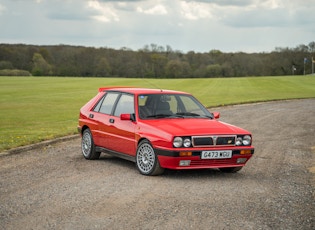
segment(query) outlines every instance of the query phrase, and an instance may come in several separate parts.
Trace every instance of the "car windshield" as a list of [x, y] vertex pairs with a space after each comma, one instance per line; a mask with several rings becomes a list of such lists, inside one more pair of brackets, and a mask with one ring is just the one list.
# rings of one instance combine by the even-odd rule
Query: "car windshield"
[[196, 99], [193, 96], [184, 94], [144, 94], [144, 95], [138, 95], [139, 115], [141, 119], [147, 119], [170, 118], [213, 118], [213, 115]]

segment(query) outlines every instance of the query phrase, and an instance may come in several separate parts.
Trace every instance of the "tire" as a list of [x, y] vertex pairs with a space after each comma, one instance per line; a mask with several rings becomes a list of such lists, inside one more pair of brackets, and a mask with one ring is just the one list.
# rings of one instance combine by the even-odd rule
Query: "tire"
[[161, 168], [157, 157], [152, 146], [148, 140], [142, 140], [138, 146], [136, 154], [136, 165], [140, 173], [144, 175], [153, 176], [162, 174], [164, 172], [164, 168]]
[[99, 159], [100, 156], [100, 152], [96, 152], [95, 149], [95, 147], [92, 135], [90, 129], [85, 129], [83, 132], [82, 136], [81, 145], [82, 153], [85, 159], [92, 160]]
[[242, 166], [238, 167], [234, 167], [224, 168], [219, 168], [220, 171], [226, 173], [235, 173], [241, 170], [242, 168]]

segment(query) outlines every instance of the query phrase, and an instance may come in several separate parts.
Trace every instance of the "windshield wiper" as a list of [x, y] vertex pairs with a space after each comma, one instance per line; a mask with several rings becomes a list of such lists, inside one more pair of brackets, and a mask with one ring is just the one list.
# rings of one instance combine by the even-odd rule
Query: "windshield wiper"
[[201, 116], [199, 114], [188, 112], [179, 112], [181, 113], [176, 113], [176, 115], [189, 116], [195, 116], [193, 117], [197, 116]]
[[178, 118], [193, 117], [208, 118], [213, 119], [213, 117], [205, 115], [195, 114], [197, 113], [185, 112], [178, 112], [180, 113], [172, 114], [158, 114], [146, 116], [146, 118], [167, 118], [171, 117], [176, 118], [176, 117]]
[[176, 113], [176, 115], [185, 116], [197, 117], [208, 118], [213, 119], [213, 117], [211, 116], [206, 115], [202, 115], [190, 112], [179, 112], [181, 113]]
[[154, 115], [146, 116], [146, 118], [162, 118], [174, 116], [171, 114], [156, 114]]

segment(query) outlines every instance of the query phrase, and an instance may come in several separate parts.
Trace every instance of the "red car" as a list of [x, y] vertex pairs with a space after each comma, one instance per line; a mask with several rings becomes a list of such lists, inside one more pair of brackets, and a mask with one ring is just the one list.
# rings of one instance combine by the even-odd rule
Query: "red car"
[[119, 87], [111, 87], [107, 88], [100, 88], [97, 95], [81, 108], [80, 112], [78, 129], [82, 137], [82, 154], [87, 159], [99, 159], [101, 151], [135, 162], [140, 173], [146, 175], [157, 175], [163, 173], [164, 169], [172, 169], [176, 170], [191, 169], [217, 168], [223, 172], [235, 172], [240, 170], [252, 156], [254, 152], [251, 133], [243, 129], [218, 121], [219, 113], [211, 113], [194, 97], [189, 93], [167, 90]]

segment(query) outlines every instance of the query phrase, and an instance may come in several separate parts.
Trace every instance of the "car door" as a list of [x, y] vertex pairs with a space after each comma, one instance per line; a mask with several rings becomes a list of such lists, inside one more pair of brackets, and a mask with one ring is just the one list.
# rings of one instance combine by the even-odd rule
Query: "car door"
[[116, 102], [120, 95], [120, 93], [116, 92], [109, 92], [105, 94], [105, 95], [98, 103], [90, 114], [90, 119], [92, 119], [95, 123], [95, 130], [93, 130], [93, 134], [94, 140], [95, 145], [100, 146], [105, 148], [109, 148], [108, 144], [109, 130], [111, 113], [113, 112]]
[[112, 115], [109, 119], [110, 123], [108, 127], [108, 145], [109, 149], [122, 153], [130, 155], [135, 155], [136, 149], [135, 131], [136, 123], [130, 120], [121, 120], [120, 117], [121, 114], [135, 114], [134, 99], [134, 95], [128, 94], [122, 94], [119, 98]]

